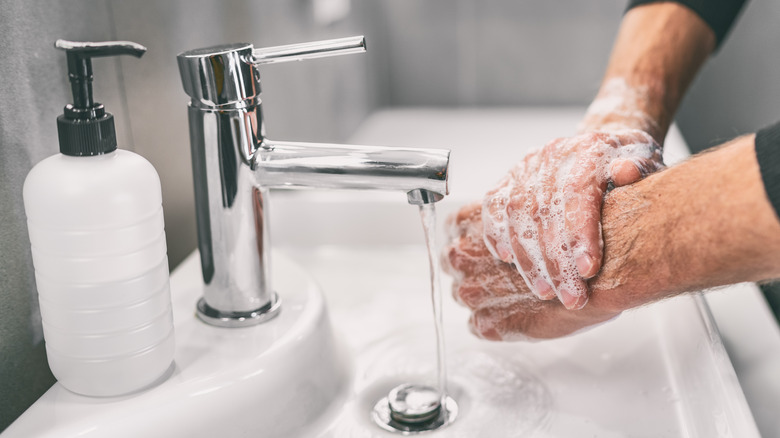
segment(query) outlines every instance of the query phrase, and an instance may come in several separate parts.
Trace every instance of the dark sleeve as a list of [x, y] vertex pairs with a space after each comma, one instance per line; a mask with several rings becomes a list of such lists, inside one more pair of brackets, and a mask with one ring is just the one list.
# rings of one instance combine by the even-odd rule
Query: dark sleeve
[[[747, 0], [672, 0], [687, 7], [693, 11], [703, 19], [715, 33], [716, 39], [716, 49], [720, 46], [743, 6]], [[628, 10], [636, 6], [661, 1], [659, 0], [629, 0]]]
[[766, 193], [779, 219], [780, 219], [780, 122], [758, 131], [755, 138], [755, 151]]

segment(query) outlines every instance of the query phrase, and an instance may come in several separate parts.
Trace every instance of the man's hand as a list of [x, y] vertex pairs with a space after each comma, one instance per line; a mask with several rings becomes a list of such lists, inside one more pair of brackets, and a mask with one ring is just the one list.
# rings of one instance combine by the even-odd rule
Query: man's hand
[[450, 218], [449, 228], [450, 242], [443, 254], [443, 267], [454, 279], [452, 292], [456, 301], [472, 310], [469, 326], [474, 334], [484, 339], [509, 341], [533, 338], [543, 339], [566, 335], [588, 326], [610, 319], [618, 314], [612, 311], [598, 311], [593, 305], [577, 312], [566, 310], [559, 300], [542, 301], [530, 292], [520, 274], [510, 265], [494, 258], [488, 250], [483, 239], [481, 205], [474, 204], [461, 209], [457, 215]]
[[531, 292], [541, 299], [551, 299], [557, 296], [567, 309], [581, 309], [588, 300], [586, 281], [598, 273], [602, 261], [601, 208], [603, 197], [609, 183], [620, 186], [632, 183], [663, 167], [661, 149], [650, 135], [640, 130], [621, 130], [613, 132], [594, 132], [553, 140], [540, 150], [525, 157], [484, 199], [482, 214], [485, 241], [490, 252], [501, 261], [514, 264]]

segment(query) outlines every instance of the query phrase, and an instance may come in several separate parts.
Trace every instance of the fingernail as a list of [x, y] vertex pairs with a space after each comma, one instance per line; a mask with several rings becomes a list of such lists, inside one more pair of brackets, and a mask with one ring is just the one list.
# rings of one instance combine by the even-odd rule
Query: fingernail
[[465, 304], [462, 300], [460, 296], [460, 286], [457, 282], [453, 282], [452, 289], [452, 294], [453, 298], [457, 304], [464, 306], [465, 306]]
[[510, 262], [512, 259], [512, 253], [509, 249], [502, 247], [504, 246], [500, 246], [498, 247], [497, 248], [497, 252], [500, 260], [506, 263]]
[[496, 329], [492, 328], [487, 330], [486, 330], [481, 333], [481, 338], [486, 340], [495, 341], [500, 341], [502, 340], [502, 336], [500, 335]]
[[471, 333], [475, 336], [481, 339], [496, 341], [501, 340], [501, 337], [496, 330], [492, 327], [488, 328], [480, 327], [478, 329], [477, 316], [473, 313], [469, 319], [468, 327]]
[[541, 299], [546, 300], [550, 300], [556, 296], [555, 292], [549, 284], [544, 280], [538, 277], [535, 282], [533, 292]]
[[573, 295], [565, 290], [560, 290], [560, 299], [566, 309], [571, 310], [577, 310], [582, 308], [588, 301], [587, 296]]
[[495, 328], [491, 328], [480, 330], [476, 327], [472, 316], [472, 319], [468, 326], [471, 333], [478, 338], [486, 340], [495, 341], [499, 341], [502, 339], [500, 335]]
[[580, 254], [575, 259], [575, 263], [577, 267], [579, 273], [581, 277], [586, 278], [590, 278], [596, 274], [595, 272], [592, 272], [595, 266], [593, 260], [586, 254]]
[[571, 310], [572, 308], [576, 303], [576, 297], [573, 296], [566, 291], [561, 289], [560, 293], [560, 297], [561, 301], [567, 309]]

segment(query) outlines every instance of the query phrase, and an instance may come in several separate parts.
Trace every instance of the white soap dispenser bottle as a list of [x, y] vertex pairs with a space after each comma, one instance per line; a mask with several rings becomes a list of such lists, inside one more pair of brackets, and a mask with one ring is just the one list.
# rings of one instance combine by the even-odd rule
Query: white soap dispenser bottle
[[117, 148], [113, 116], [92, 99], [92, 57], [128, 54], [140, 57], [147, 49], [132, 42], [81, 43], [58, 40], [54, 46], [67, 52], [68, 69], [74, 100], [57, 120], [61, 153], [43, 160], [32, 169], [25, 180], [23, 194], [49, 365], [54, 375], [64, 387], [76, 393], [92, 396], [115, 396], [133, 392], [155, 383], [171, 368], [174, 352], [174, 338], [160, 180], [153, 166], [139, 155]]

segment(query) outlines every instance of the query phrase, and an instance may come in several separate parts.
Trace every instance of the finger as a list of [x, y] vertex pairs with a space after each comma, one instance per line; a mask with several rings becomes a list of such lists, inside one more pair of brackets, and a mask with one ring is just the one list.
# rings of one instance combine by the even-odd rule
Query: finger
[[490, 289], [470, 282], [468, 283], [459, 285], [457, 291], [454, 291], [456, 295], [456, 301], [461, 304], [473, 310], [485, 307], [486, 304], [493, 296]]
[[[528, 289], [540, 299], [548, 300], [556, 296], [552, 286], [543, 278], [547, 274], [545, 266], [535, 262], [529, 254], [540, 253], [537, 235], [537, 226], [531, 221], [528, 207], [523, 207], [519, 212], [510, 206], [510, 215], [513, 219], [510, 223], [511, 242], [516, 269], [523, 279]], [[519, 220], [518, 215], [522, 215], [525, 219]]]
[[615, 186], [619, 187], [634, 183], [644, 177], [643, 171], [633, 159], [619, 159], [610, 164], [609, 169], [609, 176]]
[[609, 170], [610, 176], [616, 186], [620, 186], [630, 184], [651, 174], [664, 169], [665, 167], [659, 152], [654, 154], [651, 158], [637, 157], [617, 160], [611, 164]]
[[461, 238], [452, 244], [446, 247], [444, 257], [445, 263], [442, 264], [442, 268], [451, 275], [456, 278], [460, 278], [472, 275], [477, 264], [473, 256], [469, 255], [467, 251], [463, 250], [465, 246], [468, 250], [468, 245], [464, 243], [465, 238]]
[[473, 222], [481, 220], [481, 212], [482, 206], [480, 202], [474, 202], [461, 208], [455, 215], [455, 222], [461, 229], [465, 229], [470, 226]]
[[451, 290], [452, 296], [455, 302], [462, 306], [467, 307], [465, 303], [461, 300], [460, 296], [460, 292], [461, 286], [460, 282], [457, 279], [453, 281]]
[[479, 337], [489, 340], [498, 341], [504, 341], [526, 339], [525, 334], [540, 316], [544, 318], [544, 313], [539, 311], [540, 306], [545, 307], [549, 302], [540, 301], [533, 297], [511, 296], [500, 301], [496, 301], [490, 305], [473, 311], [469, 321], [470, 330]]
[[485, 307], [474, 311], [469, 321], [469, 329], [476, 335], [484, 339], [506, 341], [550, 339], [578, 333], [585, 328], [613, 319], [616, 315], [606, 315], [583, 312], [573, 312], [565, 309], [559, 301], [542, 301], [531, 299], [518, 300], [508, 306]]
[[[587, 284], [582, 278], [575, 274], [576, 275], [568, 275], [560, 285], [558, 291], [558, 298], [567, 310], [578, 310], [583, 308], [587, 303], [589, 299]], [[571, 269], [573, 272], [576, 268], [572, 265]]]
[[483, 236], [486, 246], [493, 256], [507, 263], [512, 263], [513, 261], [510, 245], [508, 243], [509, 236], [507, 232], [507, 226], [508, 218], [507, 205], [509, 198], [509, 194], [512, 187], [506, 186], [492, 195], [485, 198], [482, 209]]
[[453, 244], [449, 244], [443, 248], [440, 257], [440, 265], [443, 271], [453, 277], [460, 274], [458, 270], [456, 270], [452, 264], [452, 259], [453, 257], [457, 258], [459, 256], [455, 252], [455, 247]]
[[556, 207], [553, 203], [553, 198], [556, 188], [556, 181], [560, 163], [559, 158], [555, 156], [555, 148], [566, 145], [558, 141], [547, 145], [551, 150], [551, 154], [546, 155], [542, 161], [538, 172], [536, 184], [529, 195], [522, 215], [513, 214], [513, 220], [526, 228], [514, 233], [518, 238], [521, 245], [516, 246], [516, 251], [522, 251], [525, 257], [529, 259], [531, 266], [523, 270], [529, 278], [532, 289], [540, 298], [551, 299], [559, 293], [555, 281], [559, 274], [556, 261], [548, 257], [548, 246], [552, 224], [555, 219]]
[[612, 146], [622, 151], [621, 157], [610, 163], [608, 170], [609, 176], [615, 186], [623, 186], [637, 181], [651, 173], [661, 170], [664, 166], [663, 162], [662, 149], [649, 134], [639, 131], [633, 131], [626, 134], [620, 135], [610, 141]]
[[[600, 224], [600, 210], [604, 192], [606, 188], [607, 178], [603, 169], [604, 139], [594, 138], [595, 144], [574, 154], [570, 154], [554, 163], [555, 171], [545, 183], [551, 190], [541, 194], [539, 215], [542, 217], [539, 244], [551, 283], [560, 301], [569, 309], [579, 309], [587, 303], [588, 289], [584, 279], [594, 276], [600, 269], [602, 254], [602, 244]], [[580, 143], [575, 142], [572, 147], [581, 147]]]
[[560, 274], [558, 263], [559, 256], [554, 246], [558, 244], [557, 232], [559, 227], [555, 226], [558, 219], [552, 217], [548, 205], [540, 206], [535, 216], [537, 229], [535, 234], [538, 248], [538, 250], [534, 255], [534, 261], [538, 268], [543, 268], [540, 277], [544, 278], [556, 295], [558, 294], [558, 286]]
[[[491, 329], [504, 341], [513, 341], [520, 340], [529, 341], [555, 338], [576, 333], [583, 328], [599, 322], [599, 318], [579, 312], [572, 312], [564, 308], [559, 301], [526, 301], [503, 313], [500, 319], [492, 323]], [[495, 316], [495, 312], [490, 312]]]
[[507, 341], [521, 340], [528, 341], [550, 339], [571, 334], [580, 327], [578, 323], [569, 317], [570, 311], [562, 309], [561, 304], [557, 302], [538, 303], [543, 308], [534, 310], [516, 311], [511, 313], [494, 326], [495, 332], [501, 336], [502, 340]]
[[482, 339], [494, 341], [501, 341], [502, 339], [500, 334], [496, 329], [495, 325], [498, 321], [500, 317], [492, 308], [484, 308], [474, 311], [470, 317], [468, 326], [471, 332], [478, 337]]
[[460, 301], [458, 294], [460, 287], [459, 279], [455, 278], [454, 277], [451, 286], [451, 295], [456, 303], [463, 305]]
[[472, 309], [495, 306], [504, 307], [521, 298], [528, 299], [532, 297], [519, 273], [509, 265], [495, 259], [485, 251], [486, 256], [471, 259], [473, 264], [470, 276], [457, 275], [454, 280], [452, 292], [456, 302]]
[[[511, 235], [509, 229], [509, 215], [508, 206], [513, 198], [523, 197], [523, 192], [528, 184], [529, 170], [537, 167], [540, 159], [537, 151], [525, 156], [522, 161], [513, 167], [496, 188], [487, 193], [482, 206], [482, 218], [484, 230], [484, 241], [491, 254], [496, 258], [506, 263], [516, 263], [511, 242]], [[518, 199], [521, 204], [523, 199]]]
[[568, 309], [580, 309], [587, 303], [588, 297], [588, 289], [586, 281], [581, 277], [570, 247], [565, 244], [560, 238], [561, 234], [555, 235], [551, 232], [542, 240], [546, 253], [546, 262], [556, 294], [561, 303]]
[[458, 238], [476, 221], [481, 221], [481, 203], [477, 202], [464, 206], [455, 213], [449, 215], [445, 222], [445, 226], [447, 231], [447, 236], [449, 240], [454, 240]]
[[567, 234], [566, 241], [570, 249], [570, 253], [578, 272], [581, 277], [586, 279], [591, 278], [597, 274], [601, 268], [603, 253], [603, 243], [601, 227], [601, 206], [603, 202], [603, 194], [606, 187], [605, 181], [598, 186], [596, 181], [587, 181], [585, 188], [573, 183], [565, 187], [563, 196], [564, 202], [564, 221]]
[[469, 318], [468, 327], [472, 334], [482, 339], [494, 341], [500, 341], [501, 337], [495, 329], [482, 327], [477, 321], [477, 318], [475, 314], [471, 314], [473, 315]]
[[545, 261], [547, 264], [547, 268], [550, 273], [556, 295], [560, 301], [568, 309], [578, 309], [582, 307], [587, 303], [588, 295], [588, 289], [586, 281], [580, 276], [575, 261], [572, 257], [572, 253], [562, 241], [550, 235], [542, 240], [548, 255]]
[[566, 232], [563, 228], [563, 218], [557, 215], [548, 220], [540, 230], [543, 234], [543, 238], [539, 240], [539, 243], [554, 290], [561, 303], [568, 309], [580, 309], [587, 301], [587, 286], [585, 282], [580, 276], [573, 259], [571, 250], [564, 239]]

